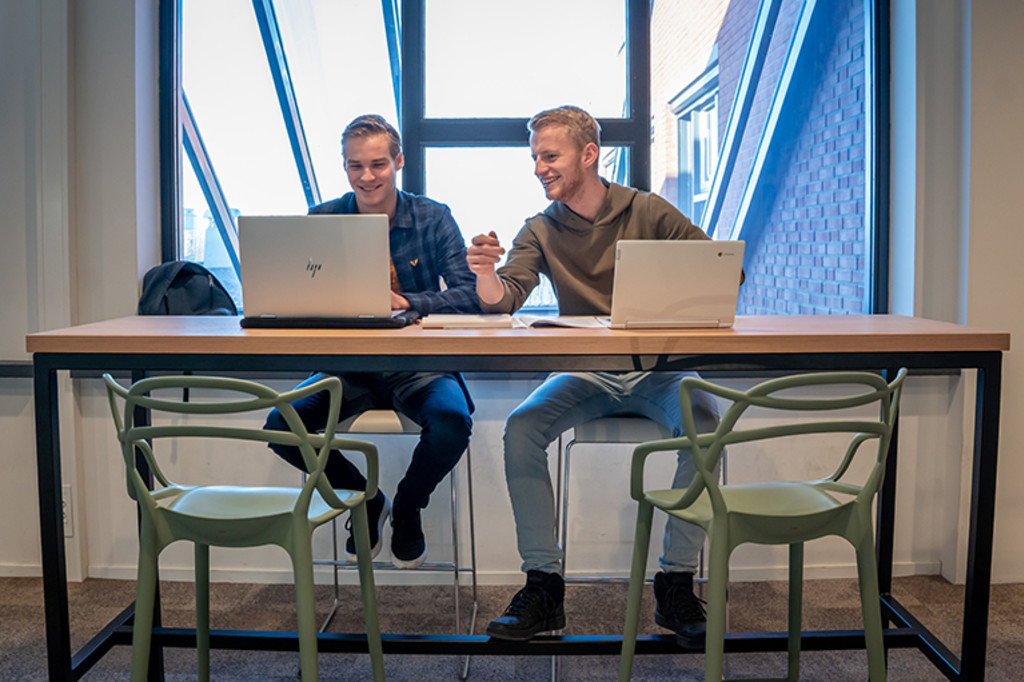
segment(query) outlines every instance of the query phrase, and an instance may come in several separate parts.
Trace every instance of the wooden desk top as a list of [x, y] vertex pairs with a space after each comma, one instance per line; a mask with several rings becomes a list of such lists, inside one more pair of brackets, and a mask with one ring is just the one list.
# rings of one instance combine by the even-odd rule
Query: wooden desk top
[[424, 329], [417, 325], [398, 330], [242, 330], [238, 318], [214, 316], [194, 317], [165, 316], [127, 317], [26, 335], [26, 350], [32, 353], [102, 354], [208, 354], [394, 356], [607, 355], [657, 355], [774, 353], [860, 353], [1009, 351], [1010, 334], [919, 318], [891, 315], [858, 315], [850, 316], [738, 316], [732, 329], [634, 331], [589, 328], [497, 329]]

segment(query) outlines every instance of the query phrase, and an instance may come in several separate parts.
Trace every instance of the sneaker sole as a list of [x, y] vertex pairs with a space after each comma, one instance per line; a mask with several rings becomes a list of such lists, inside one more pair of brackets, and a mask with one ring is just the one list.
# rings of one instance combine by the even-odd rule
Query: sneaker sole
[[[383, 530], [387, 520], [390, 515], [391, 507], [390, 501], [385, 496], [385, 504], [378, 519], [377, 526], [378, 539], [376, 544], [372, 546], [370, 554], [371, 559], [375, 559], [381, 551], [383, 546]], [[352, 563], [356, 563], [358, 559], [357, 554], [350, 554], [345, 547], [343, 551], [347, 560]]]
[[705, 634], [696, 635], [680, 633], [670, 626], [656, 609], [654, 616], [655, 623], [660, 626], [675, 633], [677, 644], [681, 647], [690, 650], [702, 651], [705, 647]]
[[705, 648], [705, 637], [703, 636], [696, 637], [692, 636], [685, 636], [676, 632], [676, 642], [678, 646], [685, 649], [695, 651], [703, 651]]
[[499, 626], [495, 627], [493, 623], [489, 624], [486, 630], [486, 634], [492, 638], [504, 641], [527, 641], [533, 638], [537, 634], [543, 632], [557, 630], [564, 628], [566, 623], [564, 613], [544, 621], [539, 626], [526, 630], [510, 630], [504, 629]]
[[393, 556], [391, 563], [396, 568], [405, 570], [408, 569], [414, 569], [422, 565], [425, 561], [427, 554], [426, 547], [420, 556], [410, 560], [404, 560]]

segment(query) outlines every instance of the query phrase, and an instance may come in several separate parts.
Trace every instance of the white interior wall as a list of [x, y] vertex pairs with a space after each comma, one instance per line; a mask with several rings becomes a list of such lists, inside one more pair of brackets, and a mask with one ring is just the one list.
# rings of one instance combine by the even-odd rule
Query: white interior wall
[[[109, 0], [86, 3], [50, 0], [35, 4], [0, 0], [0, 78], [5, 106], [0, 108], [0, 167], [5, 182], [0, 184], [7, 249], [0, 253], [5, 316], [20, 328], [0, 336], [5, 359], [24, 359], [23, 333], [133, 313], [140, 275], [156, 258], [155, 15], [144, 0]], [[1020, 312], [1007, 312], [1008, 293], [1021, 291], [1006, 244], [1024, 246], [1018, 233], [1006, 228], [1020, 211], [1013, 184], [1020, 147], [1021, 94], [1015, 85], [1024, 59], [1015, 41], [1024, 20], [1015, 2], [1004, 0], [971, 10], [970, 70], [970, 277], [961, 284], [969, 323], [1021, 332]], [[964, 383], [957, 377], [914, 378], [904, 404], [897, 526], [897, 571], [903, 573], [935, 573], [958, 554], [947, 528], [963, 526], [961, 510], [947, 501], [962, 490]], [[131, 577], [134, 552], [132, 517], [97, 380], [75, 380], [76, 390], [65, 389], [62, 405], [65, 480], [75, 485], [76, 535], [69, 546], [69, 576]], [[519, 582], [518, 559], [501, 465], [500, 444], [504, 417], [533, 385], [525, 381], [479, 381], [471, 385], [478, 406], [473, 437], [479, 560], [487, 582]], [[39, 573], [30, 380], [0, 378], [0, 417], [9, 465], [0, 487], [0, 511], [5, 519], [5, 542], [0, 548], [0, 574], [27, 575]], [[613, 507], [597, 538], [578, 525], [589, 519], [596, 492], [583, 488], [605, 481], [627, 451], [595, 452], [597, 463], [587, 464], [583, 448], [573, 474], [580, 487], [569, 561], [593, 575], [624, 565], [632, 523], [629, 505]], [[1001, 489], [1019, 476], [1019, 464], [1009, 455], [1024, 438], [1012, 415], [1022, 407], [1014, 382], [1023, 372], [1010, 352], [1005, 365]], [[1024, 515], [1017, 500], [999, 495], [994, 579], [1024, 581], [1024, 565], [1007, 530]], [[220, 579], [282, 580], [283, 560], [270, 554], [215, 553], [215, 569]], [[951, 252], [914, 248], [917, 288], [960, 275], [948, 265], [964, 258], [952, 245]], [[775, 550], [755, 548], [737, 553], [733, 575], [739, 578], [779, 577], [784, 560]], [[809, 575], [853, 575], [853, 565], [826, 546], [808, 552]], [[948, 92], [932, 93], [945, 80], [922, 58], [915, 72], [924, 102], [948, 101]], [[430, 546], [444, 548], [444, 516], [439, 495], [427, 516]], [[188, 551], [170, 554], [164, 562], [167, 576], [187, 578]], [[917, 211], [918, 245], [944, 213]], [[915, 175], [916, 197], [935, 197], [934, 173]], [[288, 468], [272, 462], [252, 475], [289, 481]], [[956, 134], [956, 124], [933, 122], [940, 109], [927, 114], [941, 134]], [[916, 151], [931, 163], [942, 162], [930, 148]], [[770, 456], [748, 467], [778, 466]], [[949, 225], [944, 223], [943, 250], [949, 242]], [[938, 187], [947, 189], [953, 181], [947, 176]], [[600, 492], [618, 495], [613, 484]], [[962, 222], [951, 233], [963, 235]]]
[[972, 1], [969, 23], [971, 61], [969, 87], [971, 106], [969, 118], [969, 240], [965, 256], [969, 275], [966, 285], [966, 310], [964, 323], [1010, 331], [1012, 351], [1004, 355], [1003, 367], [1000, 451], [996, 505], [995, 552], [993, 576], [996, 581], [1021, 581], [1024, 577], [1024, 548], [1014, 527], [1024, 519], [1024, 501], [1016, 488], [1024, 478], [1024, 418], [1024, 355], [1019, 348], [1024, 344], [1024, 278], [1020, 271], [1020, 257], [1024, 250], [1024, 232], [1018, 223], [1024, 212], [1024, 172], [1020, 169], [1024, 153], [1024, 81], [1024, 50], [1020, 38], [1024, 24], [1024, 4], [1013, 0]]

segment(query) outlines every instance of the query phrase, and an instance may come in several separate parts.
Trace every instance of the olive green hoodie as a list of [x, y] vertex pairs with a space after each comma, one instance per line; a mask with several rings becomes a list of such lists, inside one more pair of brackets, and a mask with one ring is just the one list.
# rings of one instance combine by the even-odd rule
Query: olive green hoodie
[[616, 241], [623, 239], [710, 239], [707, 235], [666, 200], [657, 195], [609, 183], [607, 195], [594, 223], [589, 222], [558, 201], [552, 202], [543, 212], [528, 219], [514, 241], [506, 262], [497, 272], [506, 289], [502, 301], [491, 305], [481, 302], [484, 312], [512, 313], [521, 307], [543, 274], [551, 279], [559, 304], [559, 315], [609, 315], [610, 311]]

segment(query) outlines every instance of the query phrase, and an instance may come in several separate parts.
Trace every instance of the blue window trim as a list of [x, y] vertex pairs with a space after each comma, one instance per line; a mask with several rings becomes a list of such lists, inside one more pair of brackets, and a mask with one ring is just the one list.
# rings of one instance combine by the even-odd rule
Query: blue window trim
[[288, 65], [273, 0], [253, 0], [253, 6], [285, 125], [293, 153], [300, 180], [308, 208], [321, 203], [320, 194], [310, 153], [302, 122], [298, 103]]
[[741, 73], [734, 104], [729, 117], [716, 171], [712, 182], [704, 212], [703, 222], [712, 237], [717, 237], [718, 220], [724, 197], [724, 188], [729, 186], [748, 117], [766, 57], [781, 5], [781, 0], [761, 0], [758, 13]]
[[752, 215], [756, 192], [761, 184], [761, 176], [774, 142], [783, 111], [796, 93], [792, 87], [797, 67], [808, 43], [806, 39], [811, 30], [812, 23], [824, 2], [819, 3], [818, 0], [804, 0], [791, 40], [778, 85], [772, 100], [764, 129], [756, 148], [755, 157], [740, 200], [735, 221], [729, 233], [720, 235], [721, 238], [736, 240], [745, 238], [749, 230], [758, 228], [748, 223], [747, 218]]
[[216, 227], [224, 244], [236, 276], [240, 278], [240, 264], [238, 254], [238, 235], [237, 224], [228, 204], [227, 200], [214, 170], [212, 161], [203, 141], [195, 118], [186, 95], [182, 92], [180, 117], [182, 122], [182, 134], [184, 149], [189, 159], [212, 215]]

